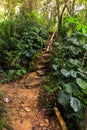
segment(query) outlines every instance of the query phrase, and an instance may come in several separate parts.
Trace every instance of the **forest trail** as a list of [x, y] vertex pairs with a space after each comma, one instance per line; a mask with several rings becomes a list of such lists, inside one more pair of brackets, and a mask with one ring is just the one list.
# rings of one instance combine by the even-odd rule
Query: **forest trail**
[[50, 73], [50, 68], [46, 65], [49, 65], [46, 63], [49, 58], [51, 52], [47, 50], [43, 50], [41, 58], [37, 61], [36, 68], [38, 69], [34, 72], [29, 73], [23, 77], [23, 78], [18, 81], [14, 82], [15, 83], [0, 84], [0, 88], [3, 92], [4, 96], [3, 99], [8, 109], [8, 115], [10, 119], [12, 122], [13, 130], [60, 130], [60, 126], [58, 122], [54, 116], [52, 117], [48, 117], [45, 113], [46, 109], [41, 109], [38, 104], [41, 90], [44, 85], [44, 79], [47, 74]]

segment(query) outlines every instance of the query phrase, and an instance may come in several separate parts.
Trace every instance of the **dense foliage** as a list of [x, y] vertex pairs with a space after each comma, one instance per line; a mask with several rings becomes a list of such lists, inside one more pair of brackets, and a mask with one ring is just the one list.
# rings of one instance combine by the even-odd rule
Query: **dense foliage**
[[[55, 97], [56, 95], [56, 103], [59, 104], [61, 112], [62, 112], [65, 119], [68, 127], [70, 130], [73, 129], [77, 129], [79, 130], [83, 128], [84, 124], [84, 109], [87, 105], [87, 64], [86, 60], [87, 52], [87, 43], [86, 45], [87, 40], [87, 36], [81, 33], [82, 32], [77, 32], [75, 33], [74, 33], [70, 36], [66, 36], [62, 42], [61, 43], [55, 42], [54, 45], [54, 55], [52, 67], [54, 71], [51, 77], [51, 80], [53, 80], [53, 85], [46, 87], [46, 90], [47, 88], [49, 94], [54, 94]], [[60, 92], [58, 91], [61, 90]]]
[[33, 57], [38, 51], [40, 52], [46, 45], [46, 40], [48, 36], [48, 34], [44, 27], [37, 22], [38, 21], [33, 20], [29, 20], [28, 16], [26, 19], [27, 20], [20, 23], [16, 23], [19, 21], [14, 21], [11, 26], [14, 28], [13, 33], [12, 31], [10, 36], [10, 34], [11, 28], [9, 27], [10, 21], [8, 21], [8, 20], [2, 23], [0, 23], [1, 28], [0, 35], [0, 60], [1, 58], [0, 65], [0, 69], [4, 71], [9, 74], [8, 75], [8, 80], [10, 80], [9, 78], [11, 78], [17, 75], [19, 76], [26, 73], [28, 69], [28, 71], [30, 71], [29, 66], [31, 62]]
[[[84, 126], [84, 116], [85, 110], [87, 106], [87, 0], [35, 0], [37, 1], [31, 0], [2, 0], [0, 3], [0, 73], [1, 77], [4, 77], [4, 81], [14, 80], [23, 75], [27, 72], [35, 69], [35, 62], [36, 58], [40, 57], [42, 48], [47, 45], [46, 40], [48, 37], [47, 29], [51, 32], [56, 32], [56, 39], [53, 45], [54, 45], [52, 61], [52, 65], [51, 67], [52, 74], [49, 79], [46, 87], [45, 87], [51, 100], [49, 101], [53, 104], [54, 102], [59, 107], [69, 129], [72, 130], [81, 130]], [[49, 59], [48, 63], [51, 60]]]

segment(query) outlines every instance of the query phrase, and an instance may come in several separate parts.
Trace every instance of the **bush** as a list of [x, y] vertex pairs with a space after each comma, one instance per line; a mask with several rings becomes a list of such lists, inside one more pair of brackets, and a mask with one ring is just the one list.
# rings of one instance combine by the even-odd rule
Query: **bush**
[[[1, 58], [0, 64], [0, 68], [5, 71], [8, 75], [8, 78], [9, 76], [10, 75], [14, 78], [16, 77], [23, 74], [27, 71], [29, 71], [29, 67], [32, 60], [32, 57], [39, 51], [43, 49], [46, 45], [46, 40], [48, 36], [48, 34], [43, 26], [38, 23], [38, 22], [34, 20], [32, 21], [28, 21], [30, 20], [26, 18], [26, 21], [20, 22], [19, 24], [18, 20], [13, 21], [12, 26], [12, 27], [16, 28], [11, 33], [10, 26], [10, 21], [4, 21], [4, 24], [0, 23], [2, 27], [3, 36], [2, 34], [0, 37], [0, 60]], [[4, 27], [7, 27], [6, 33]], [[11, 74], [10, 74], [10, 70], [11, 70]], [[5, 34], [9, 33], [8, 34], [8, 35]], [[20, 70], [20, 75], [19, 73]], [[13, 71], [14, 69], [14, 73]], [[10, 79], [11, 77], [10, 78], [7, 79]], [[15, 75], [17, 76], [14, 76]]]
[[66, 37], [64, 38], [64, 42], [59, 43], [57, 42], [54, 43], [54, 55], [52, 67], [53, 69], [53, 73], [51, 77], [51, 80], [53, 83], [53, 87], [49, 87], [52, 86], [52, 85], [49, 85], [47, 90], [50, 95], [50, 93], [53, 94], [55, 98], [56, 96], [56, 104], [59, 106], [68, 127], [68, 129], [73, 130], [81, 130], [84, 126], [84, 109], [86, 108], [87, 104], [87, 65], [87, 61], [86, 63], [87, 58], [85, 56], [87, 52], [87, 46], [86, 41], [87, 43], [87, 37], [81, 33], [80, 32], [76, 32], [70, 37]]

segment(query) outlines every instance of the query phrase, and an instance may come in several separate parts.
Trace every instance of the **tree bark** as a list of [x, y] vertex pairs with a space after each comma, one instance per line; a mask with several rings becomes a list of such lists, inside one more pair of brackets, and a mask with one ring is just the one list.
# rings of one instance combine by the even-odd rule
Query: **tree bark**
[[60, 12], [60, 6], [59, 1], [56, 0], [57, 8], [58, 20], [58, 35], [60, 32], [60, 28], [61, 30], [63, 16], [66, 6], [66, 1], [62, 10], [62, 12]]

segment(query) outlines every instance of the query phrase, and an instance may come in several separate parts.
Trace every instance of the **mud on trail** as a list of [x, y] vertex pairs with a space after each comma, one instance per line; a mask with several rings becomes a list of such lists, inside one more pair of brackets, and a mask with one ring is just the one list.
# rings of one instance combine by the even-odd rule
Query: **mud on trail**
[[50, 117], [46, 115], [46, 109], [41, 109], [38, 105], [39, 98], [40, 96], [40, 92], [42, 88], [44, 85], [44, 80], [45, 76], [47, 76], [48, 71], [50, 71], [46, 63], [47, 59], [49, 59], [49, 57], [50, 53], [45, 50], [45, 51], [42, 52], [42, 55], [36, 66], [37, 70], [26, 75], [21, 79], [20, 80], [13, 83], [1, 84], [0, 83], [0, 88], [3, 92], [4, 96], [3, 99], [8, 109], [8, 115], [12, 123], [13, 130], [60, 130], [60, 126], [58, 122], [54, 116]]

